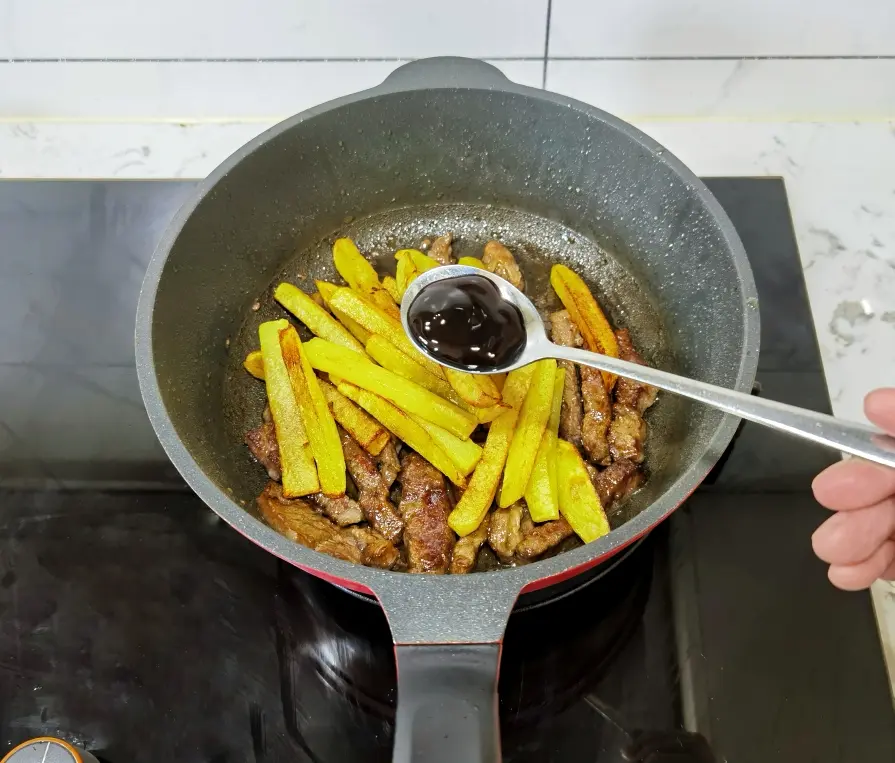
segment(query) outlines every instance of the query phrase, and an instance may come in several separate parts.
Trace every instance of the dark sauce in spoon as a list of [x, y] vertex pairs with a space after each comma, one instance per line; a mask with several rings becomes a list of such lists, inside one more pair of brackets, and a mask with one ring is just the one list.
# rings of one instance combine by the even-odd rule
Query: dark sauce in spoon
[[423, 288], [408, 309], [408, 324], [412, 333], [434, 358], [447, 364], [472, 370], [481, 370], [501, 367], [513, 362], [520, 354], [526, 345], [526, 333], [522, 314], [516, 306], [502, 297], [496, 285], [484, 276], [469, 275], [437, 281]]

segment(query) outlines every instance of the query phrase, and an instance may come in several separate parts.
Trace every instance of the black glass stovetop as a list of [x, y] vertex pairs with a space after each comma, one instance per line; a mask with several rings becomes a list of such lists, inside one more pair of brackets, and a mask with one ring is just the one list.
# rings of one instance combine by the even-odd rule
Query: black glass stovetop
[[[191, 189], [190, 182], [100, 182], [5, 181], [0, 186], [0, 752], [32, 736], [59, 735], [111, 763], [308, 763], [389, 761], [395, 696], [394, 664], [386, 621], [376, 605], [281, 564], [231, 530], [189, 493], [165, 459], [142, 409], [133, 364], [133, 314], [145, 264], [170, 217]], [[746, 424], [720, 466], [675, 517], [581, 589], [513, 614], [507, 633], [499, 683], [504, 759], [509, 762], [710, 761], [854, 761], [895, 759], [895, 722], [869, 599], [833, 591], [810, 551], [809, 533], [824, 517], [809, 495], [810, 479], [833, 458], [828, 453]], [[741, 234], [755, 274], [761, 303], [762, 337], [757, 394], [829, 412], [825, 382], [783, 184], [777, 179], [707, 180]]]

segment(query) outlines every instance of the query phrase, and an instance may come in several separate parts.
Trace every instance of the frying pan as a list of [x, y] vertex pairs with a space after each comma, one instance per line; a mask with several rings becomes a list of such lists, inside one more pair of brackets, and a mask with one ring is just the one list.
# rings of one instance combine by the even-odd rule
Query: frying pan
[[712, 383], [750, 391], [758, 358], [759, 323], [755, 287], [744, 250], [727, 216], [705, 186], [669, 152], [623, 121], [577, 101], [510, 82], [495, 67], [473, 60], [442, 57], [402, 65], [378, 87], [319, 106], [284, 121], [242, 147], [205, 179], [171, 222], [149, 265], [139, 302], [136, 326], [136, 359], [141, 390], [151, 422], [165, 450], [186, 481], [217, 514], [252, 541], [286, 561], [327, 580], [376, 597], [386, 613], [396, 646], [398, 685], [394, 759], [402, 762], [499, 761], [496, 692], [501, 637], [517, 597], [582, 573], [627, 546], [669, 515], [700, 483], [734, 435], [736, 419], [665, 395], [648, 414], [651, 431], [646, 454], [650, 480], [613, 520], [614, 530], [600, 540], [525, 566], [461, 576], [410, 575], [348, 564], [288, 541], [259, 520], [253, 506], [265, 477], [241, 444], [244, 432], [260, 420], [264, 389], [238, 368], [245, 352], [257, 346], [257, 324], [279, 313], [269, 294], [281, 277], [313, 290], [310, 278], [332, 277], [329, 248], [336, 235], [354, 236], [363, 252], [379, 252], [383, 268], [394, 250], [450, 230], [457, 236], [459, 254], [477, 254], [486, 240], [498, 237], [516, 252], [528, 281], [527, 291], [545, 311], [553, 307], [545, 279], [550, 262], [564, 261], [587, 279], [615, 325], [626, 326], [650, 362]]

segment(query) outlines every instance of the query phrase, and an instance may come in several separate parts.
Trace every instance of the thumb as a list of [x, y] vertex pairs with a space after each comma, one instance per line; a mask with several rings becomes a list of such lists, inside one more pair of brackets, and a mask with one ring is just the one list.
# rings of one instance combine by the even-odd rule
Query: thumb
[[865, 397], [864, 406], [865, 413], [868, 419], [890, 435], [895, 435], [895, 388], [881, 388], [871, 392]]

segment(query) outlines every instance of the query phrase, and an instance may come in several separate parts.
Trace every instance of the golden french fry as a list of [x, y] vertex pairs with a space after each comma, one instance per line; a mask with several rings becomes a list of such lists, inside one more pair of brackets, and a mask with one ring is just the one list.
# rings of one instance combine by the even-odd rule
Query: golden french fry
[[[576, 326], [581, 333], [589, 350], [617, 358], [619, 354], [617, 339], [611, 325], [588, 287], [578, 275], [565, 265], [557, 264], [551, 268], [550, 282]], [[603, 371], [604, 382], [608, 390], [612, 390], [616, 376]]]
[[536, 362], [530, 385], [520, 411], [507, 457], [503, 480], [497, 504], [502, 508], [508, 507], [522, 498], [529, 481], [539, 446], [551, 412], [556, 368], [556, 360], [547, 358]]
[[367, 357], [315, 337], [303, 346], [313, 369], [335, 375], [352, 384], [377, 394], [393, 402], [405, 412], [415, 414], [446, 429], [456, 436], [467, 439], [478, 423], [474, 416], [417, 384], [373, 363]]
[[584, 464], [575, 446], [559, 438], [556, 449], [556, 458], [559, 504], [560, 512], [580, 538], [586, 543], [590, 542], [610, 532], [610, 527], [596, 491]]
[[324, 397], [319, 387], [316, 376], [302, 351], [302, 343], [295, 328], [291, 325], [279, 331], [279, 338], [282, 355], [296, 400], [300, 409], [313, 456], [316, 463], [321, 492], [330, 497], [339, 497], [345, 494], [346, 485], [345, 462], [337, 427]]
[[452, 460], [436, 443], [425, 429], [410, 416], [388, 400], [374, 393], [349, 383], [341, 383], [338, 388], [341, 393], [356, 403], [386, 427], [394, 435], [418, 453], [455, 484], [461, 487], [466, 487], [466, 480]]
[[400, 302], [403, 295], [398, 289], [396, 279], [391, 276], [385, 276], [382, 280], [382, 286], [390, 295], [396, 304]]
[[369, 453], [374, 456], [379, 454], [388, 442], [390, 438], [389, 432], [369, 415], [340, 393], [333, 384], [318, 378], [319, 385], [323, 395], [331, 410], [335, 421], [340, 425]]
[[320, 487], [316, 470], [300, 408], [293, 391], [288, 369], [284, 361], [280, 345], [280, 332], [291, 326], [286, 319], [261, 323], [259, 327], [259, 338], [263, 360], [268, 402], [275, 425], [282, 469], [282, 481], [284, 494], [289, 497], [298, 497], [318, 492]]
[[243, 365], [247, 372], [256, 378], [264, 381], [264, 367], [262, 354], [260, 350], [249, 352], [245, 359]]
[[365, 344], [370, 335], [362, 326], [332, 307], [331, 300], [335, 293], [340, 287], [325, 281], [316, 281], [315, 283], [322, 298], [327, 308], [342, 324], [361, 344]]
[[363, 346], [352, 336], [350, 332], [309, 296], [292, 284], [280, 283], [274, 291], [274, 298], [284, 307], [309, 328], [313, 334], [327, 340], [359, 352], [363, 352]]
[[459, 397], [466, 403], [477, 408], [489, 408], [501, 403], [501, 394], [493, 380], [489, 376], [472, 374], [445, 367], [443, 371], [450, 385]]
[[418, 250], [414, 249], [399, 250], [395, 255], [397, 259], [399, 253], [405, 252], [409, 255], [418, 271], [421, 273], [439, 266], [439, 262], [433, 258]]
[[411, 418], [419, 424], [432, 438], [435, 442], [447, 455], [456, 466], [462, 475], [467, 475], [473, 471], [481, 458], [482, 448], [471, 440], [459, 438], [442, 428], [410, 413]]
[[549, 419], [539, 446], [531, 476], [524, 495], [532, 520], [536, 522], [543, 522], [559, 518], [558, 491], [556, 473], [555, 454], [561, 411], [565, 370], [559, 367], [554, 375], [553, 394]]
[[438, 262], [417, 250], [405, 249], [396, 252], [395, 257], [397, 264], [396, 282], [401, 298], [408, 287], [421, 273], [438, 266]]
[[506, 379], [507, 373], [499, 373], [497, 374], [491, 374], [490, 377], [495, 384], [498, 389], [502, 391]]
[[420, 353], [405, 333], [401, 323], [350, 289], [341, 288], [334, 293], [330, 301], [331, 307], [360, 324], [365, 330], [373, 334], [379, 334], [391, 342], [409, 357], [437, 376], [444, 376], [441, 366]]
[[486, 269], [481, 259], [473, 257], [465, 256], [467, 257], [460, 257], [457, 262], [457, 264], [466, 266], [473, 267], [480, 269]]
[[509, 372], [504, 389], [504, 402], [508, 407], [490, 426], [481, 459], [470, 479], [467, 489], [449, 516], [449, 525], [461, 537], [470, 534], [478, 528], [491, 506], [504, 468], [518, 417], [534, 372], [534, 366], [530, 365]]
[[371, 293], [380, 286], [378, 277], [373, 267], [362, 255], [353, 241], [348, 238], [339, 238], [334, 242], [332, 250], [335, 267], [340, 276], [353, 288], [365, 293]]

